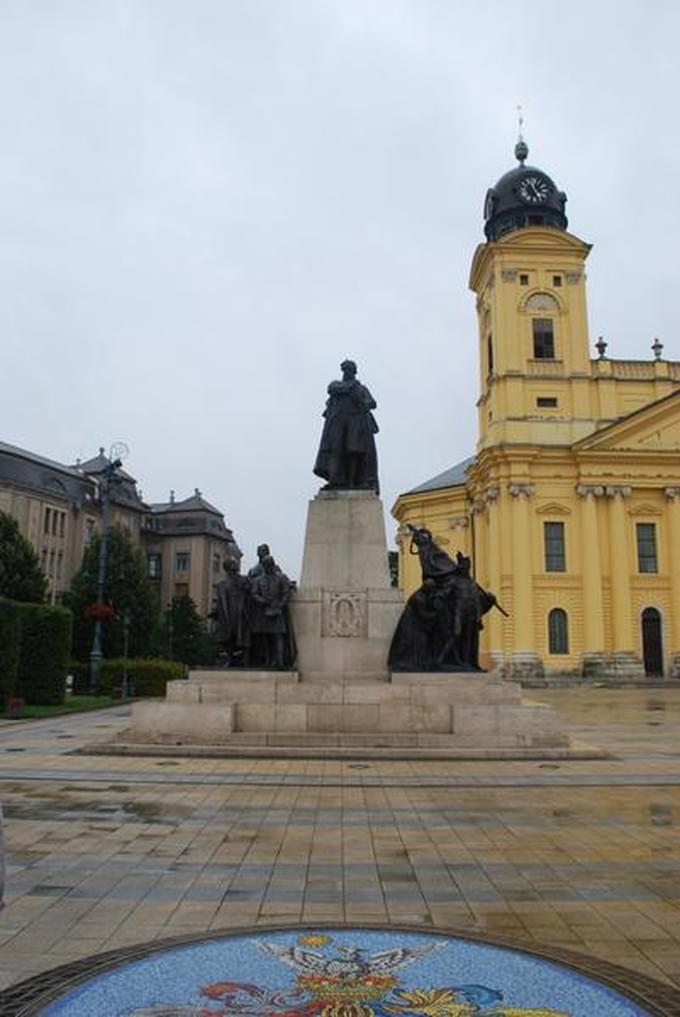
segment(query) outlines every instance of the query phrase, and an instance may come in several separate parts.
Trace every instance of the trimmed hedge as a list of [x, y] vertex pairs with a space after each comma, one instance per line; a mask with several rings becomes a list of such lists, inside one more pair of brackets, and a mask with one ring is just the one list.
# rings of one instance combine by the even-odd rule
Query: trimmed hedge
[[71, 644], [72, 613], [63, 607], [19, 602], [0, 597], [0, 705], [4, 708], [10, 696], [19, 696], [31, 705], [58, 705], [64, 702], [66, 678]]
[[0, 710], [4, 710], [8, 700], [15, 694], [20, 653], [21, 637], [20, 609], [21, 605], [13, 601], [0, 597]]
[[21, 634], [19, 659], [15, 692], [31, 705], [58, 705], [64, 702], [66, 681], [71, 647], [73, 617], [71, 611], [63, 607], [38, 604], [19, 604]]
[[[185, 674], [185, 666], [181, 663], [160, 658], [134, 658], [126, 660], [130, 694], [136, 697], [164, 697], [167, 682], [183, 678]], [[125, 661], [121, 659], [102, 660], [100, 675], [100, 691], [102, 695], [120, 695], [122, 688]], [[73, 690], [74, 694], [85, 694], [89, 689], [89, 663], [71, 663], [70, 672], [74, 676]]]

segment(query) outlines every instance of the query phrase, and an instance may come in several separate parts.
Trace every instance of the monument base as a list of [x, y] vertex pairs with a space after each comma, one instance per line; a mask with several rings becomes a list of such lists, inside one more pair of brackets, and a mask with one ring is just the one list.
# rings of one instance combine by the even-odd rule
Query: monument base
[[[238, 669], [193, 671], [188, 680], [169, 682], [164, 703], [142, 702], [133, 704], [130, 729], [119, 738], [117, 751], [156, 751], [165, 746], [206, 755], [380, 756], [417, 758], [431, 752], [434, 758], [566, 758], [573, 750], [551, 706], [523, 701], [520, 684], [502, 680], [501, 672], [388, 673], [387, 664], [391, 640], [404, 604], [403, 594], [390, 585], [382, 503], [372, 491], [321, 491], [309, 504], [302, 571], [298, 591], [291, 597], [290, 608], [298, 646], [298, 673], [249, 671]], [[522, 655], [534, 674], [539, 659], [533, 655]]]
[[310, 749], [315, 747], [416, 749], [433, 748], [444, 751], [478, 750], [485, 756], [500, 750], [530, 751], [532, 757], [542, 750], [568, 750], [569, 743], [551, 706], [523, 701], [520, 684], [501, 680], [499, 673], [403, 673], [393, 674], [390, 681], [354, 682], [349, 680], [298, 682], [294, 673], [242, 672], [237, 678], [230, 672], [192, 672], [188, 679], [168, 683], [165, 703], [141, 702], [133, 704], [130, 729], [120, 736], [125, 744], [187, 745], [241, 748], [271, 746]]
[[391, 640], [404, 605], [404, 596], [390, 582], [382, 502], [374, 492], [359, 490], [336, 491], [320, 491], [309, 504], [301, 576], [298, 590], [291, 599], [291, 611], [298, 649], [298, 664], [305, 680], [387, 681], [388, 675], [386, 663]]

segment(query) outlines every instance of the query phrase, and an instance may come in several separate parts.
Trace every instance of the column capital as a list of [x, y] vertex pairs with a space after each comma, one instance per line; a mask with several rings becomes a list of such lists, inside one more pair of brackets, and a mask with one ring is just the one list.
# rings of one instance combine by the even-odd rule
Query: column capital
[[489, 486], [485, 491], [482, 496], [484, 501], [487, 505], [491, 504], [497, 501], [500, 495], [500, 487], [493, 485], [495, 486]]
[[511, 497], [518, 499], [525, 498], [528, 500], [534, 493], [535, 489], [533, 484], [528, 483], [509, 483], [507, 490]]
[[606, 496], [615, 499], [619, 496], [623, 499], [631, 496], [632, 492], [632, 487], [627, 485], [609, 485], [605, 487], [605, 492]]
[[680, 487], [667, 487], [664, 489], [664, 493], [667, 499], [675, 501], [675, 500], [680, 499]]
[[[448, 520], [448, 524], [451, 529], [460, 529], [465, 528], [469, 526], [469, 518], [465, 515], [457, 515], [459, 516], [450, 517]], [[473, 508], [474, 511], [474, 505]]]
[[583, 498], [590, 496], [595, 498], [604, 496], [605, 492], [605, 487], [601, 485], [583, 484], [578, 484], [576, 487], [576, 491], [577, 495]]

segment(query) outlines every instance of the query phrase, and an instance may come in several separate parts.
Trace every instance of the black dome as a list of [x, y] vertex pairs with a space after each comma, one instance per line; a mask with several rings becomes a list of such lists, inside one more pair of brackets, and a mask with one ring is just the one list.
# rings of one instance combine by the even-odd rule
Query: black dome
[[485, 234], [488, 240], [496, 240], [502, 235], [513, 230], [536, 225], [549, 226], [565, 230], [569, 224], [564, 212], [567, 198], [565, 193], [558, 190], [552, 179], [542, 169], [524, 164], [528, 149], [521, 140], [515, 151], [521, 165], [504, 174], [487, 193], [484, 206]]

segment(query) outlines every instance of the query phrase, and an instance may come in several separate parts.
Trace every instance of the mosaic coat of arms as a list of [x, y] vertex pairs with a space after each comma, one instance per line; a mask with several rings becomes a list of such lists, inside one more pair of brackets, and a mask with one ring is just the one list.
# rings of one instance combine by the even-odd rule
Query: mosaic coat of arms
[[257, 939], [253, 944], [295, 972], [294, 983], [273, 990], [245, 981], [221, 981], [203, 986], [199, 992], [206, 1002], [193, 1005], [158, 1005], [130, 1011], [129, 1017], [571, 1017], [567, 1012], [546, 1007], [528, 1008], [509, 1005], [503, 1002], [503, 992], [496, 988], [479, 984], [423, 985], [417, 988], [401, 986], [400, 974], [403, 969], [447, 944], [435, 941], [416, 946], [385, 949], [370, 953], [361, 947], [334, 943], [331, 936], [323, 934], [301, 935], [293, 946]]
[[229, 933], [165, 946], [116, 961], [78, 982], [39, 1011], [39, 1017], [649, 1017], [649, 1011], [617, 990], [572, 967], [516, 949], [442, 933], [349, 927], [316, 929], [288, 928]]

